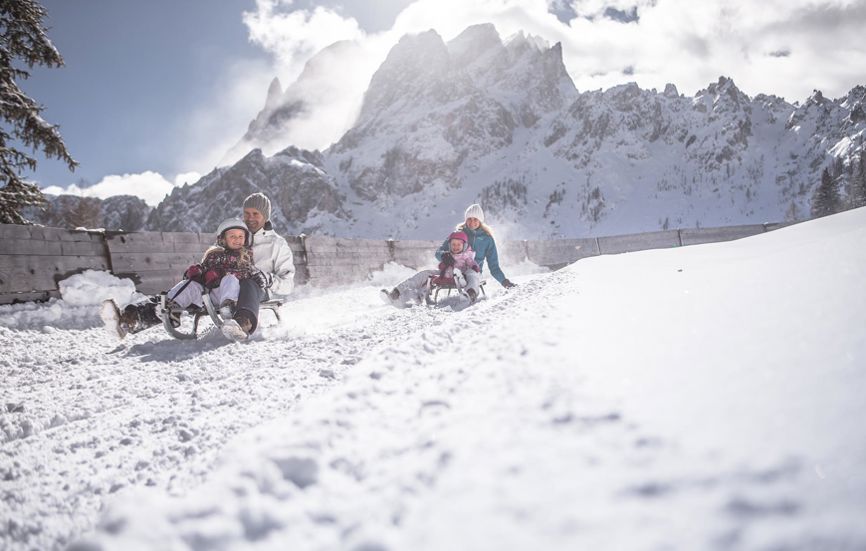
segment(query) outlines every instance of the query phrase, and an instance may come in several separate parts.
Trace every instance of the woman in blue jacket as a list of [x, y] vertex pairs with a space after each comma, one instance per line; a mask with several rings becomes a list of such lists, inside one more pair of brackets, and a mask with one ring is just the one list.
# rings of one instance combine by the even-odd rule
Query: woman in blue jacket
[[[484, 224], [484, 214], [480, 204], [473, 204], [465, 210], [465, 222], [457, 227], [456, 231], [465, 233], [468, 238], [468, 246], [475, 251], [475, 261], [482, 271], [486, 259], [491, 274], [505, 289], [517, 286], [506, 278], [499, 265], [498, 254], [492, 230]], [[413, 302], [418, 302], [421, 297], [421, 290], [430, 275], [438, 272], [434, 270], [423, 270], [399, 284], [390, 291], [383, 288], [380, 292], [383, 301], [402, 308]], [[435, 253], [436, 260], [442, 262], [444, 253], [450, 253], [450, 236]]]
[[[517, 286], [507, 278], [499, 266], [498, 254], [492, 230], [484, 222], [484, 214], [482, 208], [479, 204], [472, 204], [465, 210], [464, 223], [458, 225], [456, 231], [464, 231], [468, 237], [468, 244], [475, 252], [475, 260], [483, 272], [485, 260], [486, 260], [491, 274], [503, 287], [508, 288]], [[447, 239], [435, 254], [436, 258], [441, 261], [443, 254], [449, 251], [449, 243]]]

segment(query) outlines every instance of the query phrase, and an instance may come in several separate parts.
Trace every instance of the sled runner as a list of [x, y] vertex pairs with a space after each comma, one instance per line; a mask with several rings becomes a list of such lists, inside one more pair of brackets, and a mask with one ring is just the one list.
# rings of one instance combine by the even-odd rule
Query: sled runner
[[[429, 276], [426, 285], [425, 303], [429, 306], [433, 306], [439, 304], [439, 295], [441, 291], [446, 291], [445, 297], [450, 297], [452, 292], [456, 290], [459, 294], [463, 294], [463, 286], [453, 277], [444, 277], [437, 275]], [[486, 281], [482, 280], [479, 285], [482, 297], [486, 297], [485, 287]]]
[[[216, 328], [221, 329], [227, 320], [231, 319], [234, 313], [234, 308], [220, 308], [213, 304], [207, 291], [202, 296], [203, 308], [192, 306], [188, 308], [183, 308], [173, 303], [165, 294], [161, 295], [160, 314], [165, 329], [172, 337], [182, 340], [192, 340], [199, 337], [199, 323], [203, 317], [209, 317]], [[284, 300], [272, 299], [260, 303], [260, 310], [271, 310], [279, 322], [281, 319], [278, 309], [283, 305]], [[183, 321], [185, 317], [191, 317], [191, 328]]]

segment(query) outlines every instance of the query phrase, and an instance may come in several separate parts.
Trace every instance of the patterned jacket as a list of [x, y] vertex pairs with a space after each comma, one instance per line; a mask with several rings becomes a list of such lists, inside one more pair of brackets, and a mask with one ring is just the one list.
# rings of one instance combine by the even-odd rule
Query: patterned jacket
[[248, 256], [246, 263], [242, 260], [240, 250], [235, 251], [227, 249], [213, 247], [204, 257], [201, 264], [202, 272], [206, 273], [211, 270], [216, 272], [221, 280], [225, 275], [232, 274], [240, 280], [252, 278], [253, 268], [253, 251], [249, 248], [245, 248]]

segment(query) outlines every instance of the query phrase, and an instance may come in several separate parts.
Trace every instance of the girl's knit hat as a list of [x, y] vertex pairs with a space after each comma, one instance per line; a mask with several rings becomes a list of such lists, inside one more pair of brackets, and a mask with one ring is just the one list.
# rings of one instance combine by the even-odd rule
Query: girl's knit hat
[[484, 213], [482, 207], [478, 204], [472, 204], [465, 210], [464, 220], [471, 218], [477, 218], [480, 222], [484, 223]]

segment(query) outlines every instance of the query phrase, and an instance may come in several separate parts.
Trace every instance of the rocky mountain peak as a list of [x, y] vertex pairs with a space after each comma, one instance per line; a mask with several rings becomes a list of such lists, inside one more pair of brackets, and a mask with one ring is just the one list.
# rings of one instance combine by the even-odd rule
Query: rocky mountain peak
[[677, 87], [671, 83], [666, 83], [663, 94], [666, 97], [671, 98], [675, 98], [679, 97], [679, 93]]
[[539, 36], [526, 34], [521, 30], [512, 35], [505, 40], [505, 45], [508, 50], [516, 54], [518, 54], [529, 51], [542, 52], [546, 51], [551, 48], [546, 40]]
[[362, 124], [397, 102], [413, 99], [437, 85], [450, 68], [450, 56], [447, 48], [440, 35], [432, 29], [422, 33], [413, 35], [404, 35], [390, 51], [385, 60], [373, 76], [364, 98], [359, 121]]
[[272, 111], [278, 107], [281, 101], [283, 92], [279, 77], [274, 77], [269, 86], [264, 109], [266, 111]]
[[447, 48], [453, 62], [457, 66], [465, 66], [477, 59], [491, 52], [498, 52], [504, 49], [502, 41], [494, 25], [489, 23], [470, 26], [447, 44]]
[[697, 92], [693, 101], [693, 106], [695, 110], [705, 113], [713, 113], [717, 115], [723, 113], [738, 113], [747, 114], [750, 109], [751, 99], [737, 87], [731, 78], [720, 76], [716, 83], [712, 83], [705, 89]]

